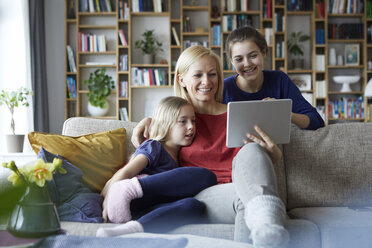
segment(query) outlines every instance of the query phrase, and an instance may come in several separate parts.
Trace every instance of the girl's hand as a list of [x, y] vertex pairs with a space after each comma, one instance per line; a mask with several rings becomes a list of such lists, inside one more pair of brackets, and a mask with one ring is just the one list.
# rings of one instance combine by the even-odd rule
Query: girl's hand
[[[255, 130], [260, 136], [260, 138], [256, 137], [255, 135], [248, 133], [246, 137], [266, 149], [273, 163], [274, 164], [280, 160], [282, 156], [282, 152], [279, 148], [273, 141], [259, 126], [255, 125]], [[247, 140], [243, 140], [245, 144], [252, 142], [248, 140]]]
[[147, 138], [145, 139], [149, 138], [149, 132], [151, 121], [152, 119], [148, 117], [143, 119], [137, 124], [133, 130], [131, 138], [131, 141], [135, 148], [137, 148], [142, 142], [142, 137]]
[[261, 100], [276, 100], [276, 98], [267, 97], [263, 99]]

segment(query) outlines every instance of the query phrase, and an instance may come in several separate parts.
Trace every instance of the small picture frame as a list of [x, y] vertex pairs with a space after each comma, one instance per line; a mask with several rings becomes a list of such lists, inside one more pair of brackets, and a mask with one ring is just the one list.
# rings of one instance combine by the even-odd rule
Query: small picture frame
[[359, 65], [359, 44], [348, 44], [346, 45], [345, 46], [345, 65]]
[[312, 89], [311, 82], [311, 75], [309, 74], [293, 74], [289, 75], [290, 78], [297, 87], [302, 91], [307, 91]]

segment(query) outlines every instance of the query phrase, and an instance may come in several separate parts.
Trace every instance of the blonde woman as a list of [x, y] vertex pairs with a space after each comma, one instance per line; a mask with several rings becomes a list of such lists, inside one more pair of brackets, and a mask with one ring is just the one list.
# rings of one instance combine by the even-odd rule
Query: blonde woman
[[[282, 156], [281, 152], [277, 145], [257, 126], [256, 130], [260, 135], [260, 137], [247, 133], [246, 145], [241, 148], [229, 148], [225, 147], [226, 137], [227, 106], [221, 103], [223, 85], [222, 72], [219, 57], [210, 50], [201, 46], [193, 46], [183, 51], [178, 60], [175, 72], [174, 91], [176, 95], [188, 100], [194, 108], [196, 119], [197, 134], [192, 144], [186, 147], [182, 147], [179, 154], [179, 162], [181, 166], [202, 167], [208, 169], [216, 174], [219, 185], [208, 189], [199, 200], [207, 202], [210, 207], [215, 207], [214, 212], [220, 211], [220, 216], [229, 216], [235, 213], [235, 240], [242, 241], [247, 241], [251, 239], [255, 247], [285, 247], [289, 241], [289, 234], [284, 227], [286, 216], [285, 206], [278, 196], [275, 172], [273, 166]], [[133, 133], [132, 142], [138, 142], [140, 134], [144, 131], [151, 121], [150, 119], [144, 119], [138, 124]], [[227, 191], [222, 185], [233, 181], [234, 192]], [[230, 196], [235, 193], [235, 198]]]
[[[190, 145], [193, 141], [196, 132], [195, 125], [195, 114], [192, 106], [187, 100], [177, 97], [167, 97], [160, 102], [155, 111], [150, 133], [150, 138], [141, 144], [137, 149], [132, 159], [107, 182], [101, 194], [105, 197], [103, 217], [111, 222], [126, 224], [111, 228], [102, 228], [97, 231], [97, 236], [114, 236], [137, 232], [166, 232], [180, 225], [195, 222], [203, 215], [205, 205], [192, 197], [202, 190], [216, 183], [216, 176], [211, 172], [202, 168], [178, 168], [178, 154], [181, 147]], [[136, 216], [138, 220], [132, 220], [132, 214]]]

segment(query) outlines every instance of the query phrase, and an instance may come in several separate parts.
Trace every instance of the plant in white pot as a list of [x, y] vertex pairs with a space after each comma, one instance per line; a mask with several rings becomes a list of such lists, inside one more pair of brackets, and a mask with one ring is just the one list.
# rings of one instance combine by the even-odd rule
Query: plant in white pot
[[28, 97], [30, 97], [33, 95], [33, 91], [23, 87], [22, 87], [14, 91], [6, 91], [2, 90], [0, 94], [0, 106], [3, 105], [7, 106], [11, 114], [11, 120], [10, 127], [13, 134], [6, 135], [7, 144], [8, 152], [12, 153], [13, 152], [22, 152], [23, 150], [24, 134], [15, 134], [15, 129], [14, 112], [16, 107], [24, 106], [27, 107], [30, 105], [29, 102], [32, 99]]
[[83, 81], [88, 87], [88, 111], [91, 116], [97, 117], [106, 115], [109, 109], [109, 105], [107, 101], [107, 97], [111, 94], [111, 90], [114, 89], [114, 82], [112, 79], [112, 77], [106, 74], [106, 68], [100, 68], [91, 73], [89, 79]]
[[304, 54], [302, 43], [310, 39], [310, 35], [302, 34], [302, 30], [298, 32], [292, 32], [289, 37], [287, 44], [288, 52], [295, 57], [292, 60], [292, 68], [295, 69], [303, 69], [304, 67], [304, 60], [302, 57]]
[[142, 35], [144, 39], [142, 40], [138, 40], [134, 43], [136, 48], [141, 50], [143, 55], [144, 55], [144, 63], [147, 64], [152, 64], [153, 62], [154, 56], [157, 51], [163, 51], [162, 47], [161, 49], [162, 43], [157, 40], [154, 36], [154, 30], [146, 30]]

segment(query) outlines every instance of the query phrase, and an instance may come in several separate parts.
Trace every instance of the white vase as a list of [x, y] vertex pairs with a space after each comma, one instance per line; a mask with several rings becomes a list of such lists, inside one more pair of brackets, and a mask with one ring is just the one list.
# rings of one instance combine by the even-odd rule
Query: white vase
[[329, 65], [333, 66], [336, 65], [337, 62], [336, 57], [336, 52], [335, 48], [330, 48], [329, 55]]
[[10, 153], [18, 153], [23, 152], [24, 138], [24, 134], [20, 135], [14, 134], [16, 135], [11, 134], [10, 135], [6, 135], [6, 139], [8, 151]]
[[92, 103], [88, 102], [87, 108], [90, 115], [94, 117], [98, 117], [103, 116], [107, 114], [109, 109], [109, 105], [107, 102], [106, 107], [107, 108], [102, 108], [91, 105], [91, 104]]

